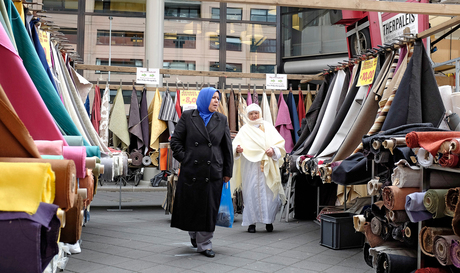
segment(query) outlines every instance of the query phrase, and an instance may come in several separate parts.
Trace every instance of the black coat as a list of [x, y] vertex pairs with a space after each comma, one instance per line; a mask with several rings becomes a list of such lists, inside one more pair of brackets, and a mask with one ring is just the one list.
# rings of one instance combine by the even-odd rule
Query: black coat
[[183, 113], [175, 129], [170, 142], [174, 158], [181, 163], [180, 171], [174, 199], [172, 219], [171, 226], [188, 231], [214, 231], [219, 208], [224, 176], [232, 177], [233, 160], [232, 145], [226, 117], [222, 114], [215, 112], [206, 127], [197, 110], [190, 110]]

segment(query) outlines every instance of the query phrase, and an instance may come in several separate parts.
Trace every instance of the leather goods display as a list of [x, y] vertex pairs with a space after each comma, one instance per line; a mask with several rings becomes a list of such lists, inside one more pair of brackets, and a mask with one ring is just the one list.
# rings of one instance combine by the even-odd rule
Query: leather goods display
[[46, 159], [24, 158], [9, 158], [1, 157], [0, 162], [13, 162], [36, 163], [47, 163], [51, 164], [51, 168], [55, 175], [55, 197], [53, 203], [57, 205], [63, 210], [67, 210], [73, 206], [74, 201], [77, 190], [76, 171], [74, 162], [71, 160], [58, 160]]

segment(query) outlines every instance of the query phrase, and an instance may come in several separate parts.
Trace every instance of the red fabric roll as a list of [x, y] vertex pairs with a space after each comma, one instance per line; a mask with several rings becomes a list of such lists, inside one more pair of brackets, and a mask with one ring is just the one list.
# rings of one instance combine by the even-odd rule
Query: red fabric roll
[[431, 132], [411, 132], [406, 135], [406, 145], [411, 148], [421, 147], [430, 152], [434, 157], [439, 149], [439, 148], [444, 141], [449, 141], [455, 138], [460, 138], [460, 132], [456, 131], [433, 131]]
[[456, 154], [449, 153], [445, 153], [439, 160], [439, 164], [444, 167], [458, 167], [459, 165], [459, 156]]

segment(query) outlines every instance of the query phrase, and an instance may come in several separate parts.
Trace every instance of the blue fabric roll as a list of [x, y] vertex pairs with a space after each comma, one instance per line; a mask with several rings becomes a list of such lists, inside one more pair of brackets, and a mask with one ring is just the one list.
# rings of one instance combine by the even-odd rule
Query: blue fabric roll
[[414, 223], [430, 219], [434, 218], [433, 217], [433, 215], [427, 211], [425, 205], [424, 207], [423, 201], [425, 194], [425, 192], [416, 192], [410, 194], [406, 196], [406, 200], [405, 209], [410, 221]]

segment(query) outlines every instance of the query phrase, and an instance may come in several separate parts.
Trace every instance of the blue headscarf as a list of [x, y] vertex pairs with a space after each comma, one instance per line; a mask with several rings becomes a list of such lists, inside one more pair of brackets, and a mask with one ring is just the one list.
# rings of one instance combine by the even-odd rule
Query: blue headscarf
[[202, 118], [206, 127], [214, 112], [209, 112], [209, 106], [213, 96], [216, 91], [219, 92], [219, 98], [220, 96], [220, 91], [216, 89], [211, 87], [206, 87], [208, 88], [203, 88], [199, 93], [196, 103], [199, 114]]

